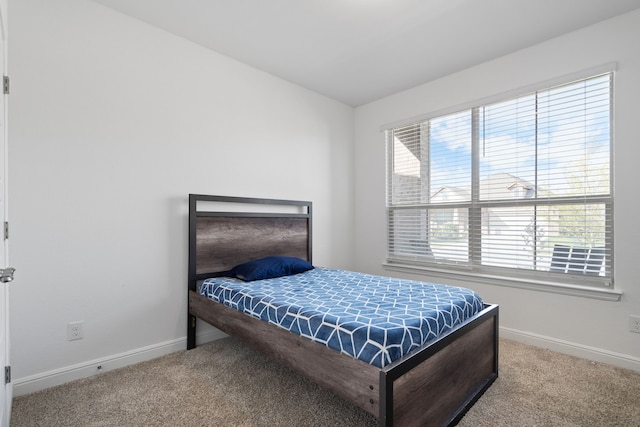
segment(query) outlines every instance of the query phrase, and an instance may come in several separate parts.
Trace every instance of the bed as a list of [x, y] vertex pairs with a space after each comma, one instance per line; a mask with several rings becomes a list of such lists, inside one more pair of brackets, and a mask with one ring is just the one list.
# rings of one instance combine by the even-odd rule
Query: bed
[[[237, 292], [244, 292], [253, 286], [245, 286], [238, 279], [226, 279], [233, 267], [246, 262], [276, 256], [312, 262], [312, 203], [303, 201], [247, 198], [190, 194], [189, 199], [188, 318], [187, 349], [195, 348], [197, 319], [201, 319], [376, 416], [380, 426], [423, 426], [455, 425], [498, 376], [498, 306], [482, 302], [468, 317], [438, 333], [437, 337], [408, 347], [392, 358], [374, 357], [367, 362], [345, 351], [339, 351], [325, 343], [314, 341], [300, 333], [261, 319], [258, 314], [247, 314], [228, 303], [211, 299], [216, 286], [237, 286]], [[316, 266], [313, 270], [290, 277], [315, 281], [317, 275], [327, 273], [329, 282], [342, 273]], [[380, 276], [358, 276], [359, 282]], [[212, 286], [207, 296], [207, 286], [206, 282]], [[238, 296], [232, 296], [231, 300], [238, 301]], [[225, 288], [224, 293], [233, 292]]]

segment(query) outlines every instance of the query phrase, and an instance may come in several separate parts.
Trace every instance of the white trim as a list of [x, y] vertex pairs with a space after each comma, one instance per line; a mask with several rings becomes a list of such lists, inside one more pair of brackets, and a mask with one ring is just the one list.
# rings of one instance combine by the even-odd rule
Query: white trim
[[428, 272], [429, 276], [448, 279], [468, 281], [490, 285], [494, 285], [566, 295], [583, 297], [613, 302], [620, 301], [622, 293], [620, 290], [590, 286], [573, 285], [564, 283], [539, 280], [509, 277], [487, 274], [466, 272], [459, 270], [455, 270], [457, 271], [386, 262], [382, 262], [383, 269], [416, 274], [424, 274]]
[[395, 128], [404, 126], [420, 122], [434, 118], [470, 109], [478, 106], [506, 100], [527, 94], [584, 79], [603, 74], [616, 71], [618, 67], [617, 62], [610, 62], [571, 73], [549, 79], [522, 87], [513, 89], [494, 95], [489, 96], [442, 109], [385, 124], [380, 127], [381, 132]]
[[[22, 378], [16, 378], [13, 382], [14, 397], [25, 395], [80, 379], [145, 361], [186, 349], [186, 337], [168, 341], [101, 358], [88, 361]], [[201, 344], [222, 338], [227, 335], [218, 330], [213, 330], [197, 336], [197, 343]]]
[[500, 337], [530, 345], [547, 349], [561, 353], [582, 358], [596, 362], [603, 363], [640, 372], [640, 358], [625, 354], [613, 352], [599, 348], [584, 345], [540, 335], [521, 331], [509, 328], [500, 327]]
[[[186, 349], [186, 337], [137, 349], [131, 351], [46, 372], [28, 377], [15, 379], [14, 384], [14, 397], [25, 395], [76, 380], [148, 360]], [[507, 339], [594, 361], [640, 372], [640, 358], [597, 348], [504, 327], [500, 327], [500, 336]], [[197, 336], [199, 344], [223, 338], [225, 334], [217, 329]], [[98, 366], [102, 367], [98, 371]]]

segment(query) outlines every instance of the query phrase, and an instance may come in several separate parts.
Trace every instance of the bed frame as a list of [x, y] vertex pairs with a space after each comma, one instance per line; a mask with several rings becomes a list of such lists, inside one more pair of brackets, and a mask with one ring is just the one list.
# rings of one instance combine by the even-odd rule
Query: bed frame
[[188, 322], [187, 349], [196, 347], [196, 318], [201, 319], [376, 416], [380, 426], [428, 426], [455, 425], [498, 376], [498, 306], [485, 304], [484, 310], [458, 327], [381, 369], [300, 336], [207, 299], [196, 292], [197, 281], [210, 277], [220, 276], [237, 264], [271, 255], [295, 256], [312, 262], [312, 203], [303, 201], [245, 198], [189, 194]]

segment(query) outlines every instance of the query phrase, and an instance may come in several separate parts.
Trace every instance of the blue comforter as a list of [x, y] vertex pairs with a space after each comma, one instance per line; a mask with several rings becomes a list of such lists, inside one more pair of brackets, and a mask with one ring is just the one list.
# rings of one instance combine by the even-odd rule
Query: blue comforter
[[224, 277], [205, 279], [199, 289], [201, 294], [215, 301], [303, 336], [378, 367], [383, 367], [425, 343], [445, 333], [483, 309], [483, 301], [477, 293], [465, 288], [318, 267], [312, 270], [295, 275], [244, 283], [239, 279]]

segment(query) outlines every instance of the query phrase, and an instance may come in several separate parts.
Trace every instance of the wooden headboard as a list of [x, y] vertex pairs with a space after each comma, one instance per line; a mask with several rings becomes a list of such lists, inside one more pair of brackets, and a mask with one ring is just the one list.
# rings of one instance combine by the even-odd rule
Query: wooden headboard
[[195, 290], [197, 281], [209, 277], [219, 276], [238, 264], [273, 255], [294, 256], [312, 262], [312, 203], [307, 201], [247, 198], [189, 194], [189, 248], [188, 285], [190, 290]]

